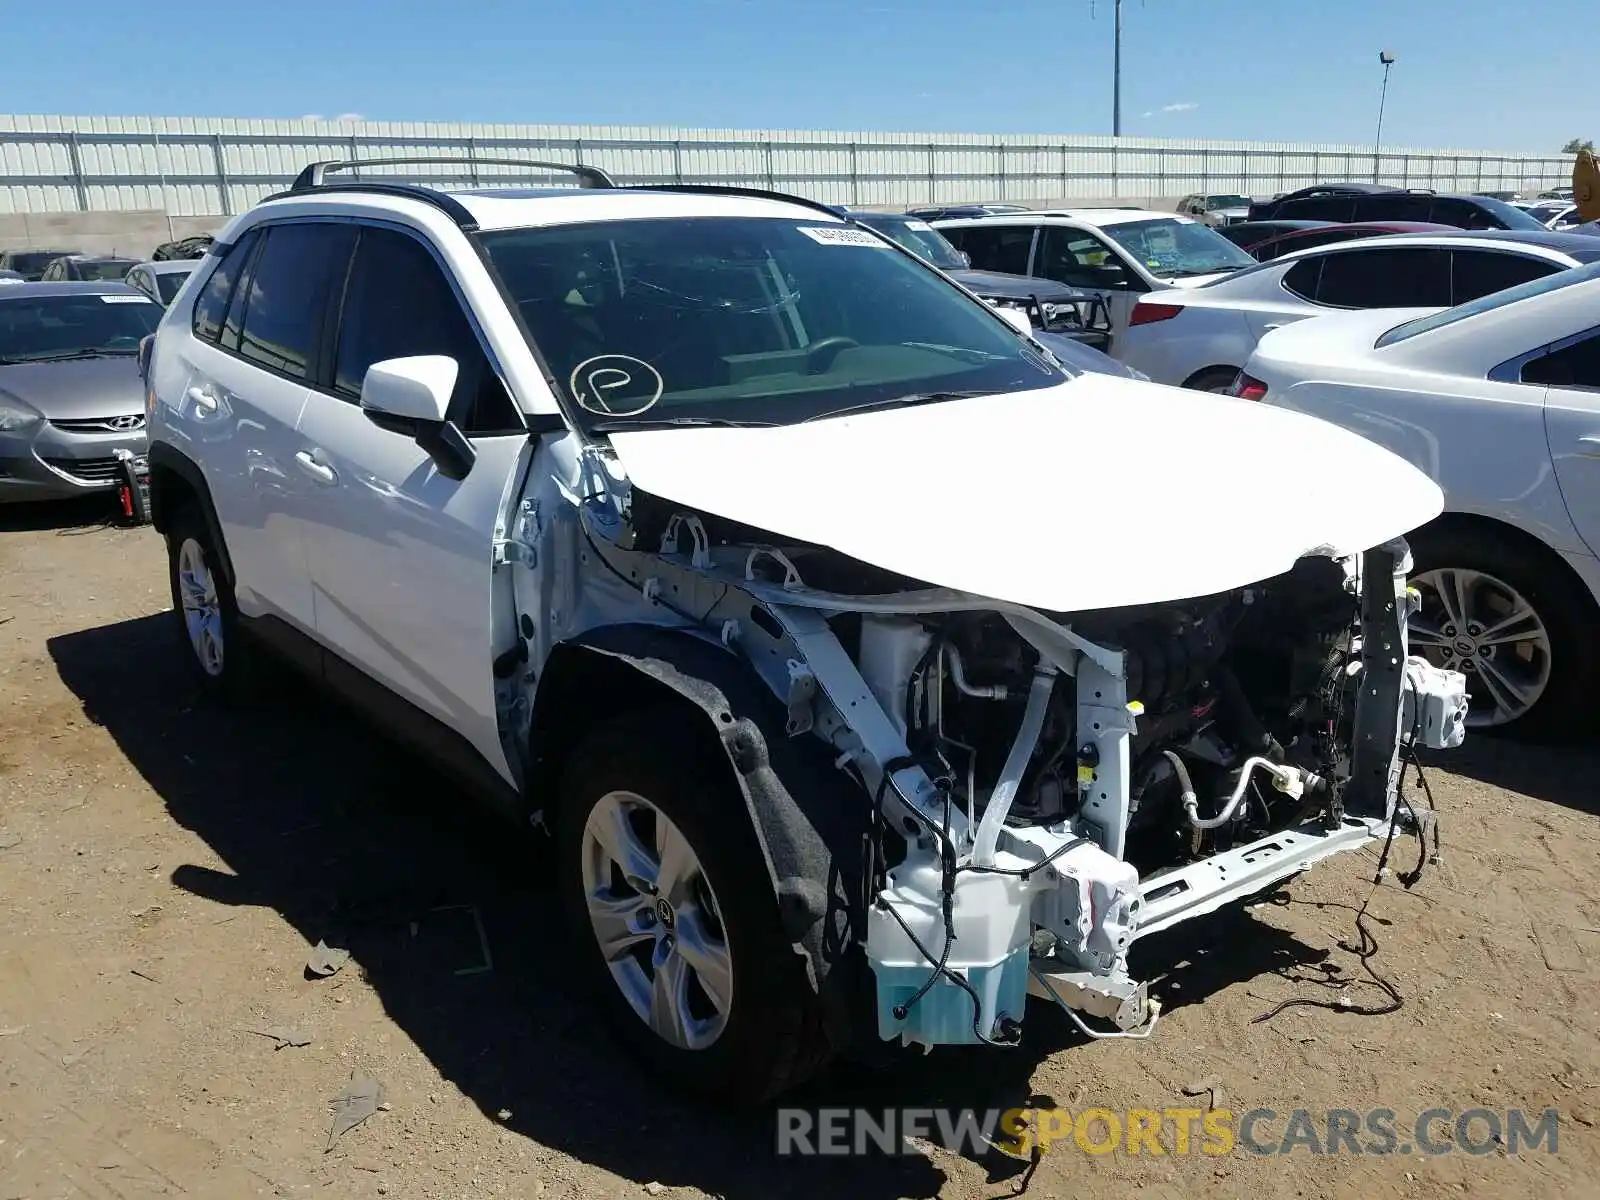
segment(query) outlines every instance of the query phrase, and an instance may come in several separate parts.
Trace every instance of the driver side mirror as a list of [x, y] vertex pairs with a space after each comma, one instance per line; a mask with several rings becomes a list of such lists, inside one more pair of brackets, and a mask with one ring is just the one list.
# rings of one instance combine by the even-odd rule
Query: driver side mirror
[[1130, 278], [1127, 269], [1119, 263], [1109, 262], [1088, 268], [1091, 281], [1090, 286], [1098, 288], [1122, 289], [1130, 287]]
[[475, 448], [447, 414], [460, 370], [456, 358], [435, 355], [388, 359], [370, 365], [363, 380], [360, 401], [363, 413], [379, 428], [411, 438], [434, 461], [441, 474], [452, 480], [465, 479], [475, 460]]

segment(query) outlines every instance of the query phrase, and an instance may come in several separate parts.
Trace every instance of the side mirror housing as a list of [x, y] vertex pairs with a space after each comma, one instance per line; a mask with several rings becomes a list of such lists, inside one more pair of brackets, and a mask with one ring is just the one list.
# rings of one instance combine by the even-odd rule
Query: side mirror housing
[[360, 401], [363, 412], [378, 428], [412, 438], [434, 461], [441, 474], [453, 480], [464, 479], [476, 459], [473, 445], [447, 416], [459, 373], [459, 363], [452, 357], [434, 355], [388, 359], [370, 365], [363, 380]]

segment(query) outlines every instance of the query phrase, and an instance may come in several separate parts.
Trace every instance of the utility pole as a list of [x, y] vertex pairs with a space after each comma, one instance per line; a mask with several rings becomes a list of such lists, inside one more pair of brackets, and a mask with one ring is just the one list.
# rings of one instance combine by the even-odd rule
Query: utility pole
[[1383, 120], [1389, 74], [1396, 57], [1390, 51], [1384, 50], [1378, 55], [1383, 68], [1383, 77], [1380, 95], [1380, 106], [1378, 112], [1377, 127], [1374, 146], [1374, 161], [1373, 182], [1378, 184], [1380, 171], [1380, 152]]
[[1113, 136], [1120, 137], [1122, 133], [1121, 83], [1122, 33], [1122, 20], [1123, 0], [1114, 0], [1114, 91]]

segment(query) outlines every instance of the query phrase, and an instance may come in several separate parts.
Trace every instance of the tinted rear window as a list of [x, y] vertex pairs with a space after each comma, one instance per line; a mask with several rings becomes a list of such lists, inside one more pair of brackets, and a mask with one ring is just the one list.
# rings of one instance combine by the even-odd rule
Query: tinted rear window
[[1389, 330], [1377, 339], [1374, 347], [1381, 348], [1489, 312], [1520, 301], [1578, 284], [1600, 279], [1600, 261], [1560, 272], [1508, 289], [1490, 294], [1476, 300], [1401, 324]]

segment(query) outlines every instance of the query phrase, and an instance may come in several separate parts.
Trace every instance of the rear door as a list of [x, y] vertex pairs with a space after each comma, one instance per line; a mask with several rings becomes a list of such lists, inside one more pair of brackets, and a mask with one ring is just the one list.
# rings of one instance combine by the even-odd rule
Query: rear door
[[[379, 224], [362, 224], [339, 311], [336, 338], [326, 373], [312, 391], [300, 422], [297, 458], [304, 458], [320, 493], [319, 524], [308, 541], [317, 637], [337, 658], [326, 665], [330, 681], [369, 705], [397, 695], [407, 706], [391, 710], [400, 726], [418, 712], [442, 727], [443, 751], [461, 769], [480, 777], [486, 769], [505, 782], [514, 778], [500, 741], [492, 672], [495, 621], [511, 622], [509, 611], [497, 612], [492, 563], [495, 536], [530, 446], [526, 430], [483, 339], [433, 247], [419, 230]], [[463, 480], [447, 478], [410, 435], [377, 426], [359, 406], [366, 368], [387, 358], [447, 354], [461, 366], [450, 414], [471, 442], [477, 459]]]
[[307, 396], [307, 383], [322, 353], [327, 300], [347, 258], [352, 231], [343, 223], [296, 221], [256, 227], [239, 240], [197, 296], [188, 348], [190, 377], [182, 402], [182, 429], [205, 446], [208, 480], [234, 568], [240, 608], [251, 616], [274, 616], [307, 633], [314, 629], [310, 585], [302, 538], [311, 481], [294, 457], [298, 444], [295, 429]]
[[941, 227], [939, 231], [959, 249], [967, 254], [974, 269], [1024, 276], [1028, 275], [1035, 230], [1032, 224], [996, 225], [983, 224]]
[[1551, 351], [1524, 364], [1521, 373], [1522, 382], [1546, 385], [1545, 423], [1554, 469], [1571, 519], [1590, 551], [1600, 555], [1600, 330], [1594, 330], [1555, 346]]

